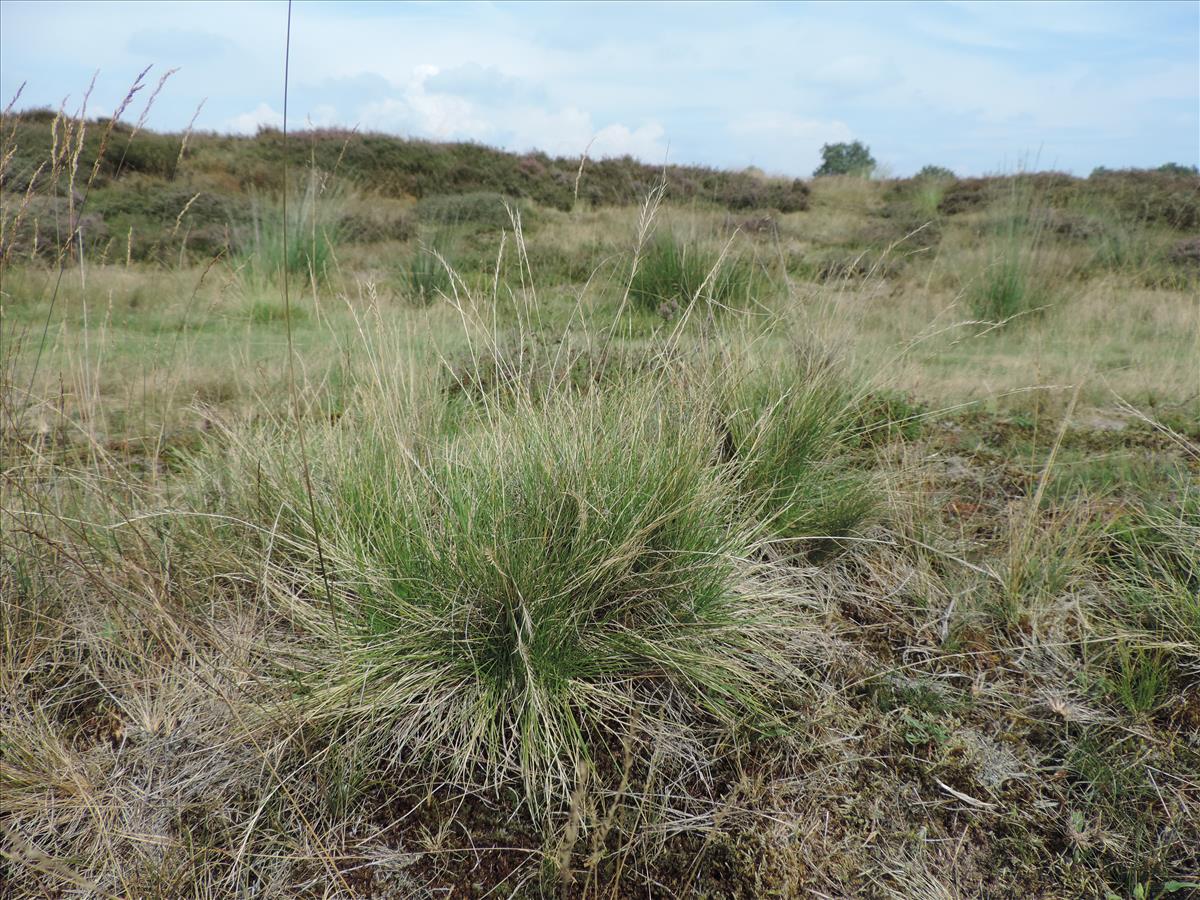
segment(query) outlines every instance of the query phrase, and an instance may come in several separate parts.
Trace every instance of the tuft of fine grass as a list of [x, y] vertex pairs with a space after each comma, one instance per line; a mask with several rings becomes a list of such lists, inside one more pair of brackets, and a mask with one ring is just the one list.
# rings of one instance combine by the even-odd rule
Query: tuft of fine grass
[[385, 772], [400, 761], [468, 791], [518, 781], [526, 804], [536, 813], [560, 812], [585, 773], [654, 764], [693, 768], [706, 765], [705, 734], [763, 727], [781, 714], [778, 695], [790, 669], [782, 649], [792, 634], [783, 605], [761, 603], [762, 582], [749, 574], [754, 528], [745, 520], [725, 469], [713, 465], [713, 434], [707, 423], [683, 414], [686, 406], [632, 387], [618, 398], [587, 395], [500, 414], [418, 449], [389, 415], [364, 415], [350, 430], [335, 428], [310, 443], [331, 596], [326, 598], [313, 539], [297, 510], [305, 508], [292, 450], [257, 439], [240, 443], [245, 478], [255, 489], [241, 498], [246, 516], [276, 530], [277, 556], [262, 561], [278, 613], [296, 626], [310, 649], [281, 672], [297, 686], [291, 707], [306, 729]]
[[1038, 203], [1033, 189], [1020, 179], [1014, 179], [1006, 196], [997, 206], [994, 221], [988, 229], [988, 242], [982, 266], [976, 270], [967, 285], [967, 299], [975, 314], [985, 320], [1000, 322], [1042, 311], [1055, 302], [1056, 285], [1049, 270], [1044, 218], [1037, 214]]
[[452, 277], [445, 261], [447, 252], [444, 241], [436, 241], [432, 247], [418, 247], [400, 264], [399, 277], [402, 292], [408, 299], [419, 305], [431, 303], [438, 298], [451, 295], [453, 290]]
[[670, 234], [660, 234], [647, 247], [631, 282], [629, 295], [632, 302], [643, 309], [668, 314], [687, 307], [697, 300], [707, 300], [721, 307], [745, 307], [752, 298], [756, 280], [752, 265], [741, 257], [727, 255], [723, 260], [719, 253], [695, 242], [690, 243]]
[[773, 363], [760, 363], [730, 373], [722, 380], [726, 385], [719, 403], [727, 454], [734, 464], [741, 491], [770, 535], [792, 543], [800, 541], [808, 551], [819, 555], [836, 547], [836, 538], [851, 535], [868, 517], [878, 502], [878, 490], [862, 467], [854, 465], [850, 452], [859, 415], [858, 399], [847, 381], [828, 365], [798, 354]]
[[293, 192], [284, 217], [284, 206], [279, 200], [252, 203], [252, 224], [250, 234], [240, 254], [240, 261], [250, 275], [260, 280], [277, 278], [281, 275], [301, 275], [312, 281], [324, 281], [331, 275], [336, 263], [336, 249], [340, 241], [343, 224], [338, 194], [326, 174], [311, 169], [302, 190]]
[[911, 204], [917, 215], [925, 221], [933, 221], [939, 217], [939, 209], [949, 187], [955, 183], [956, 177], [952, 171], [936, 166], [926, 166], [916, 175], [911, 192]]

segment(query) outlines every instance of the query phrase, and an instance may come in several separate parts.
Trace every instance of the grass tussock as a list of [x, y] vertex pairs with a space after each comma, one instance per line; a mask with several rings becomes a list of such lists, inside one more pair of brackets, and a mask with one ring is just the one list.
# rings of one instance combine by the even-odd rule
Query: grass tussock
[[298, 275], [310, 281], [326, 281], [337, 264], [336, 249], [340, 241], [343, 222], [339, 209], [338, 191], [326, 175], [314, 170], [308, 174], [302, 191], [294, 192], [286, 206], [278, 199], [254, 203], [249, 235], [240, 254], [239, 264], [255, 279], [273, 281], [282, 273], [288, 277]]
[[1031, 188], [1014, 181], [1009, 195], [985, 227], [987, 233], [982, 267], [973, 272], [966, 288], [968, 301], [973, 312], [982, 319], [995, 322], [1007, 322], [1017, 318], [1043, 312], [1054, 304], [1062, 280], [1055, 278], [1052, 268], [1053, 260], [1045, 232], [1045, 222], [1037, 213], [1037, 202]]
[[477, 791], [518, 780], [533, 811], [562, 813], [587, 770], [654, 765], [688, 770], [710, 766], [714, 735], [777, 725], [790, 668], [788, 602], [763, 603], [770, 586], [750, 563], [755, 530], [736, 501], [734, 480], [714, 458], [714, 432], [705, 420], [687, 417], [677, 398], [633, 387], [627, 394], [517, 409], [417, 450], [392, 416], [368, 413], [317, 438], [312, 445], [320, 530], [332, 595], [325, 596], [313, 534], [302, 518], [279, 511], [304, 507], [296, 456], [261, 440], [231, 438], [240, 465], [227, 475], [218, 470], [226, 511], [236, 485], [254, 483], [254, 493], [232, 501], [248, 520], [273, 529], [278, 558], [247, 562], [249, 570], [264, 566], [273, 603], [311, 644], [286, 677], [298, 686], [288, 711], [331, 746], [353, 746], [359, 765], [385, 768], [402, 759], [429, 778]]
[[630, 285], [629, 297], [636, 306], [648, 311], [658, 312], [668, 318], [699, 301], [716, 308], [746, 307], [753, 302], [757, 279], [752, 263], [742, 258], [728, 247], [721, 251], [708, 248], [698, 242], [687, 242], [674, 235], [660, 234], [651, 241], [641, 257]]
[[728, 387], [720, 402], [727, 454], [736, 465], [741, 492], [769, 535], [817, 553], [833, 548], [837, 538], [852, 535], [878, 503], [879, 490], [852, 457], [856, 398], [848, 382], [829, 364], [796, 352], [777, 363], [761, 363], [721, 379]]
[[400, 264], [398, 278], [403, 295], [418, 304], [428, 304], [440, 298], [452, 296], [454, 291], [452, 253], [448, 238], [435, 238], [430, 245], [417, 248]]

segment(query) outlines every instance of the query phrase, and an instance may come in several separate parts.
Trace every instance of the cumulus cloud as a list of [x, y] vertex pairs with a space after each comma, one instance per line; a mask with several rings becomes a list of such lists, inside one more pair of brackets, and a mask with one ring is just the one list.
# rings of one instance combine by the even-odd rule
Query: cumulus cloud
[[521, 78], [506, 72], [495, 66], [484, 66], [477, 63], [470, 63], [438, 70], [424, 78], [424, 87], [428, 92], [467, 96], [478, 103], [493, 103], [507, 106], [517, 102], [543, 104], [548, 102], [548, 94], [544, 86], [526, 78]]
[[233, 117], [226, 122], [226, 128], [233, 133], [242, 134], [253, 134], [262, 126], [279, 128], [283, 123], [283, 115], [265, 102], [260, 102], [254, 109]]
[[490, 123], [478, 114], [470, 100], [451, 94], [431, 92], [426, 89], [426, 82], [438, 74], [437, 66], [417, 66], [408, 82], [394, 87], [388, 96], [367, 103], [359, 108], [360, 122], [365, 129], [373, 131], [389, 131], [441, 140], [464, 139], [487, 140], [492, 130]]
[[661, 162], [667, 157], [666, 133], [663, 127], [655, 121], [633, 129], [621, 124], [609, 125], [596, 132], [591, 154], [597, 157], [630, 155], [647, 162]]
[[[380, 131], [438, 140], [473, 140], [516, 151], [539, 150], [555, 155], [577, 156], [590, 144], [592, 157], [631, 155], [647, 161], [661, 161], [668, 150], [664, 126], [653, 120], [633, 126], [618, 121], [598, 123], [592, 113], [572, 103], [556, 104], [540, 86], [492, 67], [460, 66], [444, 71], [433, 65], [420, 65], [401, 81], [372, 80], [368, 99], [348, 105], [344, 102], [356, 93], [357, 80], [329, 82], [311, 87], [306, 95], [331, 101], [314, 108], [311, 118], [317, 125], [333, 119], [335, 109], [352, 108], [356, 124], [366, 131]], [[236, 120], [242, 131], [260, 124], [251, 113]]]

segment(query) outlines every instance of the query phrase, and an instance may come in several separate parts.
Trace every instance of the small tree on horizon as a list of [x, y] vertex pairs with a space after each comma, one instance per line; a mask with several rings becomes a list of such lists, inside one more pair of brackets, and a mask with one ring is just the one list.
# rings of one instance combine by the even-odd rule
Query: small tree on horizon
[[852, 142], [842, 142], [823, 145], [821, 149], [822, 163], [814, 172], [814, 178], [833, 175], [855, 175], [866, 176], [878, 165], [866, 145], [857, 140]]
[[953, 180], [957, 177], [951, 169], [943, 166], [930, 164], [923, 167], [918, 171], [914, 177], [918, 179], [939, 180]]
[[1195, 175], [1200, 174], [1200, 169], [1195, 165], [1188, 165], [1172, 162], [1168, 162], [1158, 167], [1159, 172], [1176, 175]]

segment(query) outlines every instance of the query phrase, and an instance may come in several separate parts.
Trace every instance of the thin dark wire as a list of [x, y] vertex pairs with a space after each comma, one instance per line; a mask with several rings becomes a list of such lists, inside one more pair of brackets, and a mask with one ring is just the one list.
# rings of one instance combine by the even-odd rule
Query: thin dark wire
[[315, 505], [302, 418], [295, 383], [294, 353], [290, 301], [288, 263], [288, 150], [287, 141], [288, 91], [290, 60], [290, 36], [292, 13], [292, 0], [288, 0], [285, 52], [282, 137], [283, 141], [282, 258], [281, 262], [287, 345], [289, 387], [301, 453], [302, 470], [309, 507], [310, 519], [314, 534], [319, 566], [334, 629], [341, 636], [327, 571]]

